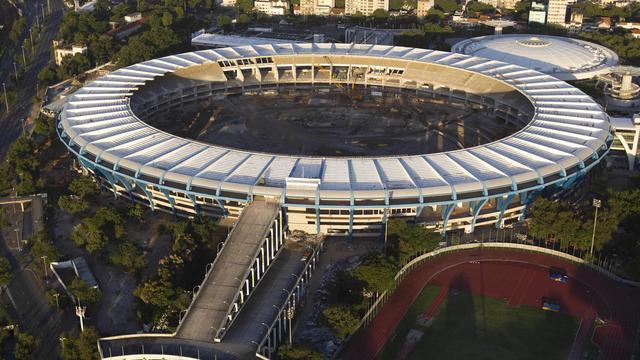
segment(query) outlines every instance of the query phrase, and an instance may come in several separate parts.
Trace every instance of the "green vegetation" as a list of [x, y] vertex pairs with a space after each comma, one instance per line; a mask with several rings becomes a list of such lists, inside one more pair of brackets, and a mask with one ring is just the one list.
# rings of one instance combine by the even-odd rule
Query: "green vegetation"
[[36, 233], [30, 237], [28, 242], [29, 252], [34, 261], [40, 261], [44, 257], [46, 257], [45, 262], [47, 267], [52, 262], [56, 261], [60, 258], [60, 253], [52, 243], [47, 232], [43, 230]]
[[144, 280], [133, 293], [142, 301], [138, 314], [142, 321], [153, 324], [156, 329], [162, 330], [173, 329], [177, 324], [179, 312], [187, 307], [190, 301], [187, 289], [181, 286], [187, 286], [185, 279], [185, 266], [192, 261], [195, 253], [199, 252], [207, 246], [216, 227], [210, 218], [196, 217], [195, 219], [177, 223], [164, 225], [162, 231], [171, 235], [173, 239], [172, 253], [161, 259], [154, 275]]
[[579, 34], [581, 39], [597, 43], [613, 50], [619, 57], [622, 64], [636, 65], [640, 63], [640, 39], [636, 39], [629, 32], [616, 30], [615, 32], [611, 33], [598, 31], [592, 32], [583, 32]]
[[472, 1], [468, 3], [467, 2], [467, 7], [466, 9], [468, 13], [473, 15], [478, 14], [491, 14], [495, 12], [495, 8], [492, 6], [488, 4], [476, 1]]
[[324, 309], [322, 313], [324, 319], [338, 337], [343, 339], [356, 330], [359, 322], [360, 318], [351, 308], [344, 306], [335, 306]]
[[99, 335], [96, 329], [92, 327], [85, 327], [85, 330], [76, 335], [68, 334], [63, 334], [61, 337], [61, 351], [60, 356], [62, 360], [96, 360], [100, 358], [96, 345]]
[[14, 187], [18, 195], [26, 195], [35, 193], [42, 188], [43, 184], [39, 177], [39, 167], [40, 163], [36, 156], [36, 144], [30, 139], [23, 136], [10, 145], [4, 161], [0, 166], [0, 191], [6, 193]]
[[14, 352], [14, 356], [16, 360], [27, 360], [32, 359], [32, 353], [35, 351], [39, 344], [39, 340], [34, 337], [28, 333], [19, 331], [17, 328], [14, 331], [15, 345]]
[[400, 219], [390, 219], [387, 226], [389, 248], [395, 257], [399, 259], [402, 265], [414, 255], [418, 253], [431, 251], [437, 248], [438, 244], [442, 239], [441, 235], [429, 229], [420, 226], [409, 224], [404, 220]]
[[101, 208], [96, 211], [95, 215], [84, 218], [82, 223], [75, 226], [70, 237], [78, 246], [84, 246], [91, 254], [104, 249], [106, 245], [122, 239], [125, 233], [122, 217], [116, 211], [110, 208]]
[[361, 264], [352, 271], [352, 275], [354, 279], [359, 280], [365, 283], [367, 289], [376, 293], [382, 293], [390, 288], [393, 283], [395, 275], [397, 271], [397, 265], [393, 258], [386, 257], [382, 255], [370, 254], [364, 258]]
[[109, 260], [112, 264], [122, 266], [128, 273], [137, 273], [147, 267], [147, 265], [142, 252], [132, 241], [125, 241], [116, 246], [114, 251], [109, 254]]
[[3, 256], [0, 256], [0, 287], [3, 287], [7, 285], [11, 282], [12, 278], [11, 268], [11, 264], [7, 258]]
[[68, 187], [68, 191], [72, 194], [61, 196], [58, 200], [58, 205], [61, 209], [74, 215], [78, 215], [88, 210], [89, 205], [94, 197], [97, 196], [99, 192], [96, 184], [91, 177], [80, 177], [73, 180]]
[[389, 342], [379, 357], [381, 359], [393, 358], [404, 342], [406, 336], [411, 328], [424, 332], [422, 340], [415, 345], [407, 359], [428, 359], [473, 358], [480, 354], [490, 354], [490, 359], [554, 359], [567, 358], [578, 327], [578, 320], [566, 314], [546, 312], [540, 309], [524, 306], [517, 308], [508, 307], [502, 300], [474, 295], [464, 292], [450, 291], [447, 298], [440, 304], [434, 319], [429, 327], [424, 327], [416, 323], [417, 317], [424, 312], [437, 293], [436, 289], [427, 286], [416, 302], [412, 306], [398, 327], [395, 338]]
[[278, 354], [277, 358], [283, 360], [322, 360], [323, 358], [322, 354], [316, 351], [310, 349], [303, 346], [298, 345], [292, 346], [287, 345], [283, 345], [278, 348]]
[[89, 287], [86, 282], [79, 278], [74, 278], [71, 283], [68, 287], [69, 292], [73, 295], [76, 300], [83, 304], [91, 303], [97, 303], [101, 297], [101, 293], [99, 289], [94, 287]]

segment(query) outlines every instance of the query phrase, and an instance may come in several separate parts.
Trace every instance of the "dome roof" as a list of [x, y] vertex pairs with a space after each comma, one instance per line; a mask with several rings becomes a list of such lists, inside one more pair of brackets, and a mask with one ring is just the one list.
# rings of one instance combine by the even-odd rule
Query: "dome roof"
[[618, 64], [618, 56], [611, 50], [599, 45], [571, 38], [541, 35], [514, 34], [512, 35], [497, 35], [478, 37], [461, 41], [453, 46], [452, 51], [465, 54], [511, 63], [552, 75], [562, 80], [573, 80], [590, 78], [600, 73], [607, 72], [610, 67]]

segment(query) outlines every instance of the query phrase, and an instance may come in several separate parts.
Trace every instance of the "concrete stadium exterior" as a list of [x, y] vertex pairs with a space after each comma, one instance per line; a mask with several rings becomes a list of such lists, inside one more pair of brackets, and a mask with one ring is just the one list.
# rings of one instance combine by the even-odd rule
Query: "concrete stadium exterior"
[[[431, 227], [443, 231], [461, 228], [470, 233], [478, 225], [502, 224], [521, 218], [527, 204], [536, 193], [549, 186], [568, 187], [602, 159], [612, 141], [609, 118], [599, 105], [583, 92], [549, 75], [515, 65], [461, 54], [402, 47], [342, 44], [277, 44], [198, 51], [158, 58], [117, 70], [86, 85], [71, 96], [58, 119], [58, 135], [83, 167], [116, 195], [160, 210], [182, 215], [238, 216], [243, 206], [250, 202], [265, 199], [277, 200], [284, 210], [288, 227], [313, 233], [338, 234], [377, 233], [388, 216], [411, 216]], [[321, 91], [352, 89], [356, 87], [373, 95], [400, 93], [479, 105], [494, 112], [506, 123], [517, 125], [520, 131], [488, 144], [449, 152], [406, 156], [362, 157], [320, 157], [259, 153], [202, 143], [165, 133], [143, 121], [169, 109], [234, 94], [253, 94], [287, 88]]]

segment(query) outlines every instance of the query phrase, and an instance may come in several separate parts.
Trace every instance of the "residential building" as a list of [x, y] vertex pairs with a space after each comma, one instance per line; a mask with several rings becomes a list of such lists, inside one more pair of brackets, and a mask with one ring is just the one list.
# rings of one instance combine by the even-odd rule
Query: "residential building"
[[503, 9], [515, 9], [515, 6], [518, 1], [514, 0], [503, 0], [499, 1], [499, 7]]
[[236, 1], [237, 0], [222, 0], [218, 3], [222, 6], [225, 7], [233, 7], [235, 5]]
[[389, 0], [345, 0], [345, 15], [351, 15], [355, 14], [359, 12], [366, 16], [372, 15], [375, 10], [380, 9], [387, 11], [389, 10]]
[[86, 55], [88, 50], [86, 44], [73, 44], [68, 47], [63, 47], [63, 41], [53, 40], [52, 45], [54, 49], [54, 58], [56, 65], [61, 65], [64, 58], [78, 54]]
[[417, 3], [417, 7], [416, 12], [418, 17], [422, 17], [427, 16], [428, 12], [434, 5], [434, 0], [418, 0]]
[[559, 24], [564, 25], [566, 21], [567, 10], [568, 2], [567, 0], [549, 0], [548, 3], [546, 24]]
[[[120, 41], [124, 40], [135, 33], [148, 21], [148, 17], [141, 17], [141, 18], [132, 22], [129, 22], [125, 19], [124, 23], [112, 23], [112, 29], [107, 32], [106, 35], [111, 36], [117, 40]], [[128, 19], [132, 19], [131, 17]]]
[[546, 24], [547, 10], [546, 5], [542, 3], [536, 2], [532, 2], [531, 7], [529, 12], [528, 21], [530, 23], [534, 23], [534, 22], [542, 24]]
[[622, 28], [628, 30], [636, 29], [640, 29], [640, 22], [627, 22], [621, 21], [623, 22], [618, 22], [615, 27], [618, 28]]
[[286, 15], [290, 13], [290, 3], [285, 0], [273, 0], [275, 1], [267, 0], [255, 0], [254, 3], [254, 9], [259, 12], [272, 16], [279, 16]]
[[335, 7], [335, 0], [300, 0], [300, 15], [313, 15], [326, 16], [330, 15], [331, 9]]
[[140, 12], [136, 12], [128, 15], [124, 16], [124, 21], [127, 23], [133, 23], [142, 19], [143, 18], [141, 13]]

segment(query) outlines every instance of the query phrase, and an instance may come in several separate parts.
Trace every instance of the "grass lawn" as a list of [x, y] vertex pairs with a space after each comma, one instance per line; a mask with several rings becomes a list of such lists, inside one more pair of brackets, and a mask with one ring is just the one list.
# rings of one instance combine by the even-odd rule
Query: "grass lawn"
[[516, 309], [506, 306], [505, 301], [451, 290], [441, 304], [436, 313], [435, 319], [427, 328], [416, 324], [417, 317], [426, 310], [438, 291], [437, 287], [427, 286], [401, 322], [394, 336], [379, 355], [378, 359], [393, 359], [400, 350], [406, 336], [411, 328], [424, 332], [422, 339], [413, 348], [407, 359], [566, 359], [579, 325], [579, 320], [565, 314], [548, 312], [540, 309], [524, 306]]

